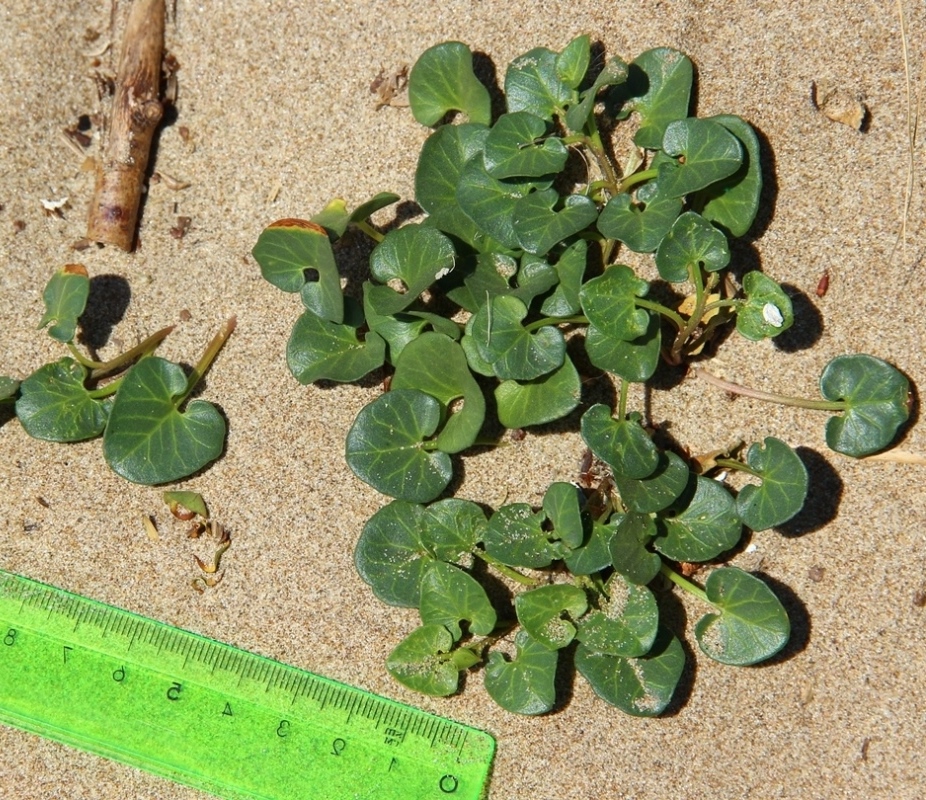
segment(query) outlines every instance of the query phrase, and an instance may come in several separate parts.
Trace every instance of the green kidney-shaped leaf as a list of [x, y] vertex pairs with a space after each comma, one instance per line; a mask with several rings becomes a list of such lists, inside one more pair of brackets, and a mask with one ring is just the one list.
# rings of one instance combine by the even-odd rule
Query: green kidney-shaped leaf
[[530, 380], [546, 374], [563, 365], [565, 357], [565, 341], [561, 332], [553, 326], [545, 326], [533, 332], [528, 331], [521, 323], [527, 313], [527, 308], [523, 302], [513, 296], [495, 296], [473, 316], [469, 332], [482, 358], [491, 365], [496, 376], [504, 380]]
[[575, 37], [557, 57], [555, 64], [557, 77], [574, 90], [578, 88], [587, 72], [591, 56], [590, 37], [586, 34]]
[[625, 83], [629, 75], [629, 67], [623, 60], [616, 56], [608, 59], [592, 86], [582, 93], [580, 102], [573, 104], [568, 110], [565, 118], [567, 127], [574, 131], [581, 131], [592, 113], [599, 90], [604, 87]]
[[599, 697], [627, 713], [635, 716], [654, 717], [663, 712], [670, 701], [683, 671], [685, 662], [684, 650], [678, 639], [664, 627], [660, 627], [652, 647], [645, 657], [630, 659], [597, 653], [583, 643], [579, 645], [575, 657], [576, 668], [588, 682]]
[[702, 651], [712, 658], [722, 663], [741, 666], [760, 662], [779, 652], [786, 644], [790, 635], [790, 621], [782, 604], [768, 586], [758, 578], [733, 566], [713, 570], [707, 580], [704, 588], [708, 598], [720, 612], [706, 615], [695, 624], [695, 635]]
[[580, 641], [593, 652], [607, 655], [634, 658], [646, 655], [652, 647], [657, 635], [659, 612], [654, 595], [647, 587], [629, 582], [616, 572], [607, 581], [604, 594], [601, 599], [601, 608], [591, 612], [581, 620], [576, 637]]
[[440, 422], [441, 411], [439, 401], [419, 390], [401, 389], [386, 393], [361, 409], [348, 433], [346, 443], [346, 459], [349, 467], [360, 479], [384, 494], [413, 502], [427, 502], [438, 496], [446, 487], [452, 476], [452, 466], [448, 455], [442, 451], [425, 449], [424, 440], [434, 434]]
[[449, 41], [431, 47], [420, 56], [410, 72], [408, 90], [409, 102], [413, 115], [419, 123], [429, 126], [436, 125], [449, 111], [458, 110], [466, 114], [471, 122], [488, 125], [491, 120], [491, 100], [487, 89], [473, 73], [471, 49], [461, 42]]
[[660, 192], [666, 196], [681, 197], [706, 187], [735, 173], [743, 162], [743, 148], [738, 139], [721, 124], [707, 119], [689, 118], [672, 122], [666, 128], [662, 144], [662, 151], [672, 158], [662, 162], [658, 169]]
[[665, 130], [669, 123], [688, 116], [693, 79], [693, 65], [689, 58], [679, 51], [669, 48], [656, 48], [644, 52], [632, 62], [627, 82], [621, 95], [629, 97], [629, 108], [638, 112], [642, 122], [633, 139], [637, 146], [651, 150], [659, 150], [662, 146]]
[[192, 400], [182, 412], [177, 406], [187, 394], [187, 377], [180, 366], [152, 355], [141, 360], [126, 373], [114, 401], [104, 435], [103, 451], [106, 461], [116, 473], [133, 482], [146, 485], [161, 484], [189, 476], [220, 456], [225, 442], [226, 422], [213, 405], [203, 400]]
[[650, 437], [635, 418], [620, 421], [612, 418], [610, 409], [602, 404], [596, 404], [587, 410], [581, 419], [581, 434], [586, 443], [596, 456], [610, 465], [617, 476], [637, 479], [646, 478], [654, 472], [659, 462], [659, 452]]
[[306, 310], [295, 323], [287, 345], [286, 358], [290, 370], [299, 383], [306, 384], [323, 379], [345, 382], [356, 380], [384, 364], [386, 345], [382, 337], [373, 331], [367, 332], [362, 341], [358, 338], [356, 325], [333, 323], [320, 317], [310, 310]]
[[564, 557], [565, 564], [574, 575], [589, 575], [607, 568], [611, 565], [611, 558], [609, 550], [610, 543], [615, 533], [615, 523], [610, 521], [607, 525], [594, 520], [590, 534], [582, 544], [569, 552]]
[[473, 245], [483, 236], [477, 226], [461, 209], [457, 201], [457, 188], [465, 164], [482, 151], [489, 129], [484, 125], [472, 123], [442, 126], [425, 141], [420, 154], [415, 176], [415, 186], [416, 200], [429, 215], [428, 223]]
[[575, 484], [559, 481], [550, 484], [544, 495], [542, 507], [558, 538], [565, 542], [571, 549], [581, 546], [587, 530], [590, 530], [589, 520], [582, 512], [582, 497], [579, 489]]
[[558, 656], [557, 652], [532, 639], [525, 631], [521, 630], [515, 635], [516, 657], [509, 662], [498, 650], [490, 654], [485, 670], [485, 688], [493, 700], [508, 711], [526, 715], [536, 715], [545, 713], [553, 707], [555, 700], [555, 678]]
[[377, 313], [384, 315], [394, 314], [408, 307], [423, 291], [452, 270], [455, 258], [455, 250], [451, 240], [437, 229], [417, 224], [409, 224], [389, 232], [373, 251], [370, 257], [370, 268], [373, 278], [384, 284], [390, 281], [399, 281], [402, 285], [402, 292], [386, 286], [376, 287], [380, 292], [373, 304]]
[[418, 607], [421, 579], [434, 558], [422, 541], [426, 512], [422, 506], [402, 500], [394, 500], [377, 511], [365, 524], [355, 548], [354, 560], [358, 572], [380, 600], [393, 606]]
[[765, 437], [764, 446], [756, 443], [749, 448], [746, 458], [749, 466], [759, 474], [761, 485], [746, 485], [740, 490], [736, 502], [738, 515], [748, 527], [757, 532], [780, 525], [793, 517], [803, 506], [808, 491], [808, 476], [806, 468], [796, 452], [781, 440], [773, 437]]
[[49, 335], [58, 341], [65, 343], [72, 341], [76, 333], [78, 319], [84, 311], [89, 294], [89, 278], [86, 268], [80, 264], [68, 264], [54, 274], [45, 287], [43, 294], [45, 312], [37, 327], [42, 328], [52, 322], [56, 323], [48, 330]]
[[635, 252], [646, 253], [655, 251], [663, 238], [669, 231], [682, 209], [683, 203], [680, 197], [664, 197], [658, 191], [658, 184], [653, 183], [640, 188], [635, 203], [628, 194], [617, 194], [610, 200], [602, 211], [597, 222], [598, 229], [605, 237], [623, 242], [629, 249]]
[[93, 399], [84, 384], [87, 377], [87, 370], [71, 358], [67, 357], [45, 365], [37, 370], [19, 385], [20, 395], [16, 402], [16, 414], [26, 432], [34, 438], [50, 441], [63, 442], [81, 441], [99, 436], [106, 426], [112, 404], [112, 398]]
[[548, 566], [555, 559], [562, 557], [568, 550], [568, 546], [552, 537], [556, 533], [550, 534], [544, 530], [545, 513], [535, 512], [528, 504], [516, 503], [502, 506], [491, 516], [484, 532], [484, 543], [487, 554], [509, 566], [532, 568], [540, 568]]
[[465, 215], [473, 221], [480, 231], [510, 250], [518, 250], [521, 246], [514, 225], [513, 217], [518, 200], [528, 194], [535, 184], [528, 179], [512, 179], [500, 180], [487, 173], [482, 155], [478, 154], [465, 163], [457, 185], [456, 200]]
[[437, 624], [445, 626], [456, 642], [462, 635], [460, 621], [468, 621], [470, 633], [487, 636], [496, 626], [496, 613], [482, 585], [458, 567], [441, 561], [433, 561], [428, 566], [421, 580], [419, 609], [423, 624]]
[[610, 561], [618, 573], [632, 583], [640, 585], [648, 584], [660, 571], [662, 561], [658, 554], [651, 551], [648, 547], [657, 533], [656, 523], [650, 515], [634, 512], [627, 512], [619, 521], [614, 535], [609, 542]]
[[585, 592], [572, 584], [552, 584], [534, 589], [518, 595], [515, 599], [515, 609], [519, 620], [524, 629], [533, 639], [551, 650], [559, 649], [568, 645], [574, 638], [576, 631], [574, 623], [584, 614], [588, 607]]
[[556, 244], [577, 233], [594, 223], [598, 215], [598, 207], [587, 195], [571, 194], [567, 196], [561, 210], [554, 212], [554, 207], [559, 199], [559, 194], [554, 188], [530, 193], [516, 202], [513, 215], [513, 223], [518, 242], [523, 249], [536, 255], [544, 255]]
[[526, 111], [549, 121], [575, 97], [575, 91], [560, 78], [557, 69], [558, 55], [547, 48], [538, 47], [531, 50], [511, 62], [506, 72], [504, 85], [508, 112]]
[[752, 126], [740, 117], [732, 115], [721, 115], [707, 118], [720, 124], [737, 137], [742, 146], [744, 158], [742, 165], [730, 176], [709, 186], [698, 195], [697, 204], [703, 217], [727, 231], [731, 236], [738, 237], [745, 235], [751, 226], [758, 211], [762, 188], [762, 178], [759, 140]]
[[684, 282], [690, 278], [690, 269], [701, 268], [709, 272], [717, 271], [726, 267], [730, 259], [730, 251], [726, 236], [700, 215], [690, 211], [682, 214], [676, 219], [670, 230], [658, 245], [655, 258], [657, 268], [661, 277], [670, 282]]
[[579, 296], [587, 263], [587, 254], [588, 246], [586, 241], [580, 239], [569, 246], [560, 256], [554, 267], [558, 281], [553, 292], [545, 299], [541, 307], [541, 313], [546, 316], [568, 317], [578, 313], [581, 306]]
[[421, 535], [422, 542], [435, 557], [445, 561], [452, 562], [471, 552], [477, 543], [482, 540], [487, 521], [485, 513], [476, 503], [456, 498], [446, 498], [429, 505], [426, 509], [422, 521], [423, 529]]
[[447, 453], [456, 453], [469, 447], [475, 442], [485, 417], [485, 400], [482, 390], [473, 377], [463, 350], [459, 344], [441, 333], [426, 332], [406, 346], [397, 362], [391, 389], [417, 389], [437, 399], [441, 404], [442, 416], [446, 416], [453, 401], [463, 397], [463, 407], [449, 415], [436, 439], [438, 449]]
[[909, 382], [905, 376], [887, 362], [870, 355], [859, 354], [836, 357], [828, 363], [820, 377], [821, 393], [826, 400], [845, 402], [845, 410], [842, 415], [830, 417], [826, 426], [826, 444], [833, 450], [850, 456], [859, 457], [876, 452], [891, 444], [899, 428], [908, 418]]
[[752, 271], [743, 276], [743, 288], [747, 301], [737, 310], [736, 321], [737, 331], [747, 339], [755, 341], [776, 336], [791, 327], [794, 319], [791, 300], [777, 283], [759, 271]]
[[572, 361], [566, 355], [562, 366], [547, 374], [533, 380], [520, 382], [511, 380], [502, 381], [495, 391], [498, 419], [505, 427], [513, 429], [542, 424], [563, 418], [578, 405], [581, 393], [581, 379]]
[[394, 678], [410, 689], [432, 696], [447, 696], [456, 692], [459, 684], [459, 670], [452, 657], [453, 639], [451, 634], [444, 626], [433, 624], [419, 627], [403, 640], [390, 654], [387, 659], [387, 669]]
[[628, 266], [617, 264], [607, 268], [603, 274], [586, 282], [581, 289], [580, 296], [582, 307], [591, 324], [607, 336], [629, 341], [645, 335], [649, 331], [650, 315], [645, 309], [635, 307], [635, 297], [644, 297], [650, 286], [645, 280], [637, 278], [633, 270]]
[[[262, 276], [273, 285], [286, 292], [303, 292], [303, 303], [321, 317], [336, 323], [343, 323], [343, 299], [338, 272], [327, 231], [318, 223], [297, 219], [282, 219], [265, 228], [260, 235], [252, 251], [252, 255], [260, 265]], [[311, 289], [304, 290], [307, 270], [316, 270], [318, 275], [317, 283], [313, 281]]]
[[[691, 496], [683, 508], [673, 515], [660, 518], [660, 534], [654, 541], [655, 548], [672, 560], [694, 562], [706, 561], [735, 546], [742, 536], [742, 522], [737, 514], [735, 500], [720, 482], [692, 473], [686, 494]], [[695, 483], [691, 494], [691, 482]]]
[[629, 510], [641, 514], [648, 514], [663, 510], [672, 504], [684, 492], [689, 480], [689, 469], [680, 457], [670, 451], [661, 451], [656, 468], [650, 475], [642, 479], [631, 479], [617, 475], [613, 477], [622, 501]]
[[498, 179], [514, 177], [537, 177], [562, 171], [568, 156], [568, 151], [561, 139], [555, 136], [548, 136], [549, 122], [526, 111], [503, 114], [492, 127], [485, 143], [484, 164], [489, 174]]
[[645, 382], [654, 374], [659, 362], [661, 342], [661, 322], [658, 314], [649, 314], [649, 325], [645, 334], [629, 341], [607, 335], [590, 323], [586, 331], [585, 349], [592, 364], [600, 368], [631, 382]]

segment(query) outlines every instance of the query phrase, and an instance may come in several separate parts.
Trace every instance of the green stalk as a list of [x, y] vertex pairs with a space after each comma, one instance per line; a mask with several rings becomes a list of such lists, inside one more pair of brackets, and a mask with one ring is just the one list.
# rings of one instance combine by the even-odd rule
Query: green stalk
[[655, 169], [647, 169], [630, 175], [624, 178], [619, 184], [618, 189], [618, 193], [627, 193], [638, 184], [656, 178], [659, 172]]
[[582, 314], [570, 317], [546, 317], [524, 326], [526, 331], [530, 332], [549, 325], [570, 324], [588, 324], [588, 318]]
[[95, 380], [107, 374], [123, 368], [134, 361], [142, 357], [153, 353], [164, 339], [174, 330], [175, 326], [168, 326], [156, 332], [148, 337], [138, 345], [109, 361], [101, 363], [97, 362], [91, 362], [95, 365], [90, 375], [90, 380]]
[[123, 376], [102, 387], [87, 392], [88, 397], [95, 399], [102, 399], [115, 393], [120, 387], [124, 379], [124, 376]]
[[622, 422], [626, 416], [626, 411], [629, 389], [629, 381], [621, 380], [618, 410], [618, 419]]
[[685, 327], [686, 321], [676, 312], [656, 302], [642, 298], [634, 297], [634, 304], [638, 307], [647, 309], [655, 312], [668, 319], [680, 330]]
[[660, 572], [669, 580], [681, 588], [697, 597], [709, 605], [714, 606], [709, 599], [705, 591], [698, 586], [670, 568], [664, 562], [660, 567]]
[[523, 574], [491, 556], [482, 548], [476, 547], [473, 551], [475, 555], [496, 569], [500, 573], [514, 581], [522, 585], [531, 586], [536, 586], [538, 581]]
[[186, 389], [180, 396], [174, 399], [175, 406], [179, 407], [185, 400], [204, 376], [208, 370], [212, 362], [225, 343], [228, 338], [234, 330], [237, 324], [236, 317], [232, 316], [225, 322], [209, 344], [199, 361], [193, 369], [189, 376]]
[[844, 410], [847, 406], [845, 401], [814, 400], [771, 393], [746, 387], [720, 378], [700, 368], [693, 368], [692, 371], [695, 376], [723, 390], [739, 395], [787, 406], [816, 410], [837, 411]]
[[102, 368], [105, 363], [92, 360], [83, 355], [74, 344], [72, 341], [67, 342], [67, 346], [76, 361], [87, 369], [93, 370]]
[[672, 346], [671, 353], [675, 360], [678, 361], [685, 344], [699, 325], [704, 313], [707, 295], [704, 284], [700, 266], [692, 263], [689, 267], [689, 278], [695, 288], [695, 308], [684, 326], [679, 332]]
[[372, 239], [378, 243], [383, 241], [384, 235], [371, 226], [367, 220], [361, 220], [354, 223], [353, 224]]
[[718, 467], [747, 473], [758, 478], [762, 478], [761, 473], [744, 463], [734, 459], [718, 458], [713, 461]]

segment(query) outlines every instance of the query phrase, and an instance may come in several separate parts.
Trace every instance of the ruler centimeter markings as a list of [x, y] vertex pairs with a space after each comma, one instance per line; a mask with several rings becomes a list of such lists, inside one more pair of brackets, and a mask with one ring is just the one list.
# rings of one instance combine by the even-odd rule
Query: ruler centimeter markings
[[267, 800], [344, 800], [348, 798], [477, 800], [484, 797], [496, 742], [485, 732], [140, 615], [0, 570], [0, 722], [102, 755], [226, 798], [263, 798]]

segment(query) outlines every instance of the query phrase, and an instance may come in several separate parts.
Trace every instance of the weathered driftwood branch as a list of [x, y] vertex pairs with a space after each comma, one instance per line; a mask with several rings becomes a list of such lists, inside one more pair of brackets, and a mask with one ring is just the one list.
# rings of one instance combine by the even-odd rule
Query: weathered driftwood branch
[[109, 132], [102, 161], [98, 168], [95, 190], [88, 221], [87, 239], [113, 245], [128, 251], [133, 248], [138, 213], [153, 136], [163, 112], [160, 96], [161, 68], [164, 48], [165, 0], [135, 0], [129, 13], [124, 35], [122, 52], [117, 74]]

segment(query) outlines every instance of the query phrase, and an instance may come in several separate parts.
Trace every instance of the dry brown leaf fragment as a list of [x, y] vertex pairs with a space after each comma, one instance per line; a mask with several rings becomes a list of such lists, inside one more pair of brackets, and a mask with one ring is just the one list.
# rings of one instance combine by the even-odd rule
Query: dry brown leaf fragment
[[863, 130], [870, 113], [866, 105], [862, 102], [861, 95], [823, 81], [814, 81], [811, 85], [811, 101], [814, 107], [830, 120], [846, 125], [858, 131]]
[[379, 95], [375, 107], [377, 111], [384, 106], [403, 107], [408, 107], [408, 100], [397, 101], [396, 97], [406, 89], [408, 84], [409, 65], [404, 63], [388, 72], [383, 68], [370, 84], [370, 92]]

